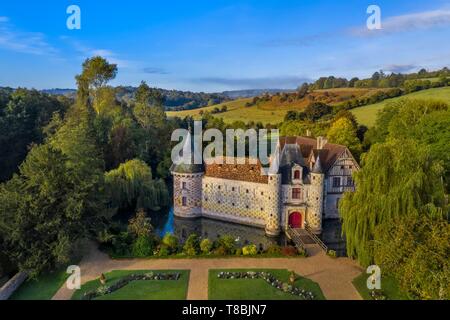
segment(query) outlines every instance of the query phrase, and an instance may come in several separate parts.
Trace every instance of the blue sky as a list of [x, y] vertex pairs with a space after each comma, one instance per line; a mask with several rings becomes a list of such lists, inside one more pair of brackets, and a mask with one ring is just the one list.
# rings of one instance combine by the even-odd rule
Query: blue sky
[[[226, 90], [260, 88], [294, 88], [303, 81], [329, 75], [367, 77], [377, 70], [411, 72], [423, 67], [433, 69], [450, 66], [450, 0], [421, 1], [417, 0], [338, 1], [310, 0], [201, 1], [83, 0], [42, 0], [36, 1], [4, 1], [0, 4], [0, 86], [47, 88], [75, 88], [74, 76], [80, 72], [81, 63], [85, 58], [99, 54], [118, 64], [119, 74], [113, 85], [136, 85], [143, 79], [153, 86], [174, 89], [212, 92]], [[365, 9], [371, 4], [378, 4], [382, 11], [382, 30], [369, 32], [365, 26], [368, 16]], [[74, 3], [81, 8], [82, 30], [68, 30], [66, 8]]]

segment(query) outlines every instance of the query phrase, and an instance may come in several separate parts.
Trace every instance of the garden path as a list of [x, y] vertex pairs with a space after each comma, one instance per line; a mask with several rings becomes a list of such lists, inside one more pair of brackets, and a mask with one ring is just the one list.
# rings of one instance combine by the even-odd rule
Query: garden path
[[[360, 296], [352, 284], [352, 280], [363, 271], [355, 262], [347, 258], [332, 259], [319, 250], [307, 258], [231, 258], [217, 259], [213, 258], [187, 259], [142, 259], [114, 260], [104, 253], [99, 251], [96, 245], [92, 243], [89, 251], [82, 260], [80, 264], [82, 276], [81, 280], [82, 284], [98, 278], [103, 273], [107, 273], [114, 270], [190, 270], [189, 288], [187, 296], [188, 300], [208, 300], [208, 275], [210, 269], [283, 269], [292, 270], [304, 277], [311, 279], [319, 284], [326, 298], [330, 300], [361, 300]], [[69, 300], [74, 293], [63, 285], [53, 298], [53, 300]]]

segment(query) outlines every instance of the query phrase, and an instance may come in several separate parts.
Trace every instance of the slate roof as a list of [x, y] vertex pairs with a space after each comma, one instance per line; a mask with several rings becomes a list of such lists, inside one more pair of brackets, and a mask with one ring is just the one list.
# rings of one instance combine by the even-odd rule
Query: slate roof
[[292, 144], [299, 145], [303, 156], [306, 160], [304, 162], [308, 164], [311, 156], [314, 156], [314, 160], [315, 159], [320, 156], [321, 164], [323, 173], [327, 173], [330, 168], [331, 168], [338, 158], [340, 156], [347, 150], [347, 147], [341, 145], [326, 143], [320, 151], [317, 147], [317, 139], [306, 137], [279, 137], [279, 143], [282, 150], [284, 146]]

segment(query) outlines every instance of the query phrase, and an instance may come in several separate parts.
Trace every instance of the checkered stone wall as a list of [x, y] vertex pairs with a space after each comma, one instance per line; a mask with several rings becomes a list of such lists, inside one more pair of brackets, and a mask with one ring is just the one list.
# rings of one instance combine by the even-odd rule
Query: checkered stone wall
[[321, 233], [322, 229], [323, 206], [324, 202], [324, 175], [322, 174], [311, 173], [311, 184], [309, 192], [308, 205], [306, 219], [307, 224], [311, 228], [313, 232], [317, 233]]
[[179, 217], [189, 218], [200, 217], [202, 213], [202, 182], [203, 174], [174, 174], [174, 214]]
[[260, 227], [265, 227], [267, 215], [267, 199], [270, 195], [269, 189], [267, 184], [231, 180], [209, 177], [204, 177], [202, 183], [203, 187], [202, 204], [202, 208], [203, 216]]

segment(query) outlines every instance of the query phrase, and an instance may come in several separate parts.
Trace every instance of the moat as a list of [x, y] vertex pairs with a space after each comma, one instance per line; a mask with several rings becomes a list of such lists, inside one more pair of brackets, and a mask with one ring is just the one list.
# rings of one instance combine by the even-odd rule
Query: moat
[[[266, 248], [272, 244], [285, 245], [288, 241], [284, 235], [274, 238], [266, 236], [265, 230], [253, 227], [204, 218], [200, 218], [191, 220], [178, 218], [174, 216], [173, 207], [167, 212], [149, 213], [157, 234], [163, 236], [168, 232], [173, 233], [183, 241], [192, 233], [198, 234], [199, 236], [215, 240], [223, 235], [230, 235], [236, 238], [239, 245], [245, 245], [251, 243], [263, 248]], [[331, 250], [335, 250], [339, 256], [345, 256], [345, 242], [341, 236], [341, 222], [336, 219], [334, 220], [325, 220], [323, 223], [323, 231], [321, 238], [324, 242]]]

